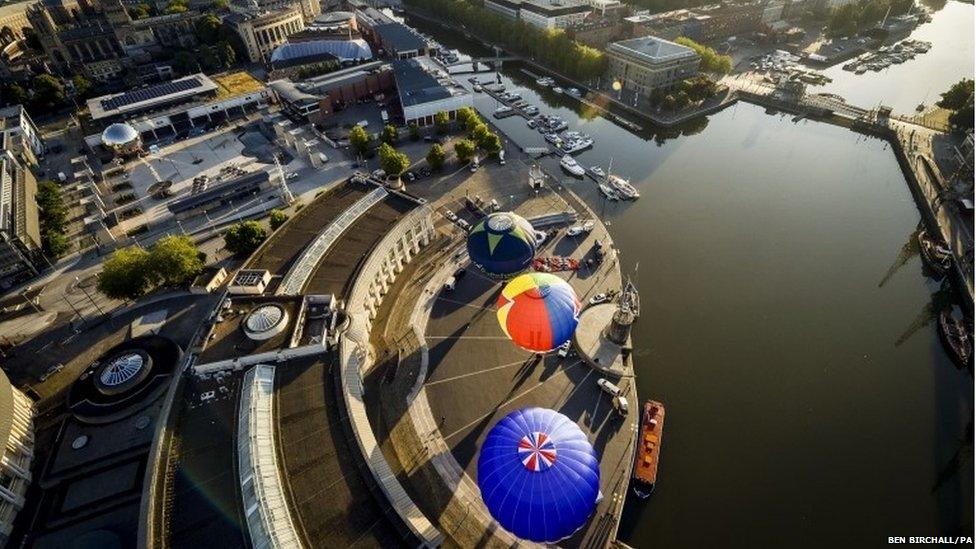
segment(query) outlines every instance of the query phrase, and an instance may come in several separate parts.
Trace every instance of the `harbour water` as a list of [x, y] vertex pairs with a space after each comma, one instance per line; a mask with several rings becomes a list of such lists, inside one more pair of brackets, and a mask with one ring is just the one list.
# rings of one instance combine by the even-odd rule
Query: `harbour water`
[[893, 65], [880, 72], [869, 72], [859, 75], [843, 70], [840, 64], [823, 71], [834, 81], [822, 87], [810, 88], [815, 91], [836, 93], [846, 98], [848, 102], [866, 108], [872, 108], [880, 104], [891, 106], [896, 113], [911, 115], [920, 103], [930, 106], [940, 99], [940, 94], [965, 75], [972, 79], [974, 61], [973, 4], [953, 1], [933, 5], [933, 9], [940, 8], [932, 14], [932, 21], [921, 25], [912, 33], [911, 38], [933, 43], [930, 51], [904, 63]]
[[[950, 289], [925, 277], [912, 239], [921, 219], [889, 145], [830, 125], [770, 114], [744, 103], [675, 131], [633, 133], [563, 96], [537, 87], [533, 79], [512, 65], [502, 72], [502, 81], [544, 112], [563, 116], [572, 128], [593, 135], [597, 145], [577, 156], [583, 166], [613, 162], [613, 171], [630, 179], [643, 195], [637, 202], [604, 202], [592, 180], [561, 179], [608, 221], [626, 271], [633, 274], [642, 296], [642, 314], [634, 333], [638, 394], [666, 403], [668, 414], [657, 491], [646, 503], [629, 497], [620, 530], [620, 539], [634, 547], [871, 547], [887, 544], [887, 536], [973, 534], [972, 373], [955, 369], [939, 342], [933, 312], [954, 302]], [[541, 146], [544, 140], [519, 117], [493, 121], [519, 146]], [[932, 82], [920, 80], [900, 99], [913, 110]], [[415, 21], [414, 25], [454, 48], [464, 45], [457, 37]], [[479, 93], [475, 105], [487, 118], [497, 105], [493, 99]], [[874, 104], [886, 98], [850, 97], [853, 103]], [[963, 36], [944, 36], [939, 40], [973, 42], [963, 28]], [[854, 77], [867, 87], [881, 73]], [[922, 56], [902, 66], [910, 70], [927, 61]], [[969, 70], [944, 77], [950, 82], [973, 73]], [[546, 159], [547, 167], [558, 173], [558, 160]]]

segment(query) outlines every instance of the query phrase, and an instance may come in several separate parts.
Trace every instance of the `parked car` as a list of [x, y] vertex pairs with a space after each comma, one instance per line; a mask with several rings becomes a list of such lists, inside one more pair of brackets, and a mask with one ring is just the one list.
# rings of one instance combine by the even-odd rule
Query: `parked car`
[[567, 341], [558, 348], [558, 356], [563, 357], [563, 358], [567, 357], [570, 352], [571, 345], [571, 341]]
[[594, 305], [604, 303], [610, 300], [610, 297], [605, 293], [598, 293], [590, 298], [589, 303], [590, 305]]
[[608, 380], [604, 378], [599, 378], [597, 383], [601, 390], [615, 397], [622, 393], [621, 389], [616, 385]]
[[618, 414], [625, 417], [628, 415], [629, 409], [629, 404], [626, 398], [622, 395], [618, 395], [613, 398], [611, 402], [613, 407]]

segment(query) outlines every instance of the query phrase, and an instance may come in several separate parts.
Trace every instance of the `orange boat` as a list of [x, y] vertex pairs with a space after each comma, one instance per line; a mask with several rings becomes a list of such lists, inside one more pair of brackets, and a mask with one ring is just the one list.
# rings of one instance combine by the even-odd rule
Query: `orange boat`
[[649, 497], [655, 488], [665, 413], [664, 404], [648, 399], [644, 404], [633, 472], [632, 483], [635, 494], [642, 499]]

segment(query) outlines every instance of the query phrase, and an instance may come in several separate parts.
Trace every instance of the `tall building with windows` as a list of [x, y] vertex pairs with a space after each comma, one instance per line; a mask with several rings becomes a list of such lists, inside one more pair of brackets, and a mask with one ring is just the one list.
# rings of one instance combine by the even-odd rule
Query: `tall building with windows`
[[620, 84], [623, 88], [643, 96], [648, 96], [657, 89], [670, 89], [682, 80], [696, 75], [701, 60], [695, 51], [679, 44], [650, 36], [611, 43], [607, 50], [609, 65], [609, 77]]
[[230, 3], [231, 15], [224, 21], [234, 28], [245, 44], [250, 62], [267, 62], [272, 51], [288, 41], [290, 36], [303, 32], [309, 24], [321, 14], [321, 6], [318, 0], [235, 0]]
[[202, 15], [195, 11], [132, 20], [122, 0], [49, 0], [30, 5], [26, 11], [26, 16], [53, 68], [64, 74], [79, 73], [97, 81], [113, 81], [132, 71], [149, 80], [156, 78], [153, 57], [168, 49], [193, 47], [196, 43], [193, 22]]
[[0, 370], [0, 441], [3, 445], [0, 449], [0, 547], [5, 545], [11, 533], [14, 520], [24, 505], [26, 491], [31, 481], [30, 467], [33, 458], [34, 434], [32, 421], [34, 404], [29, 398], [13, 386], [4, 373]]
[[10, 150], [0, 150], [0, 282], [11, 284], [30, 278], [38, 274], [41, 248], [41, 240], [36, 199], [37, 183], [33, 175]]

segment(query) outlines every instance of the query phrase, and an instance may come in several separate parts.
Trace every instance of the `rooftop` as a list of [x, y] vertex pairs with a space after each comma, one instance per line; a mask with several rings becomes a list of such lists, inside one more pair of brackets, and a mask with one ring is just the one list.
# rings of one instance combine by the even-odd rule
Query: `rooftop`
[[657, 63], [695, 57], [697, 55], [691, 48], [663, 39], [651, 36], [647, 36], [612, 43], [609, 47], [609, 51], [633, 55]]
[[368, 60], [373, 58], [372, 51], [367, 43], [361, 39], [351, 40], [315, 40], [284, 44], [276, 48], [272, 53], [270, 62], [276, 68], [281, 68], [301, 64], [320, 59], [335, 59], [341, 61]]
[[563, 15], [570, 13], [576, 13], [590, 10], [592, 6], [582, 0], [522, 0], [521, 5], [521, 9], [549, 16]]
[[397, 52], [403, 51], [422, 50], [427, 46], [427, 42], [412, 29], [401, 23], [394, 22], [377, 25], [374, 30], [379, 34], [384, 45], [385, 46]]
[[189, 76], [150, 86], [143, 87], [120, 93], [106, 95], [87, 100], [87, 104], [93, 120], [131, 113], [133, 114], [164, 106], [171, 103], [191, 98], [198, 95], [214, 92], [220, 93], [220, 86], [202, 72]]
[[426, 103], [450, 97], [456, 93], [463, 93], [462, 88], [456, 87], [446, 74], [441, 75], [437, 74], [438, 69], [430, 63], [429, 58], [423, 57], [403, 60], [397, 60], [392, 62], [395, 80], [401, 103], [404, 107]]
[[223, 100], [223, 99], [260, 91], [264, 89], [264, 85], [247, 72], [241, 71], [211, 76], [211, 78], [218, 86], [216, 100]]

